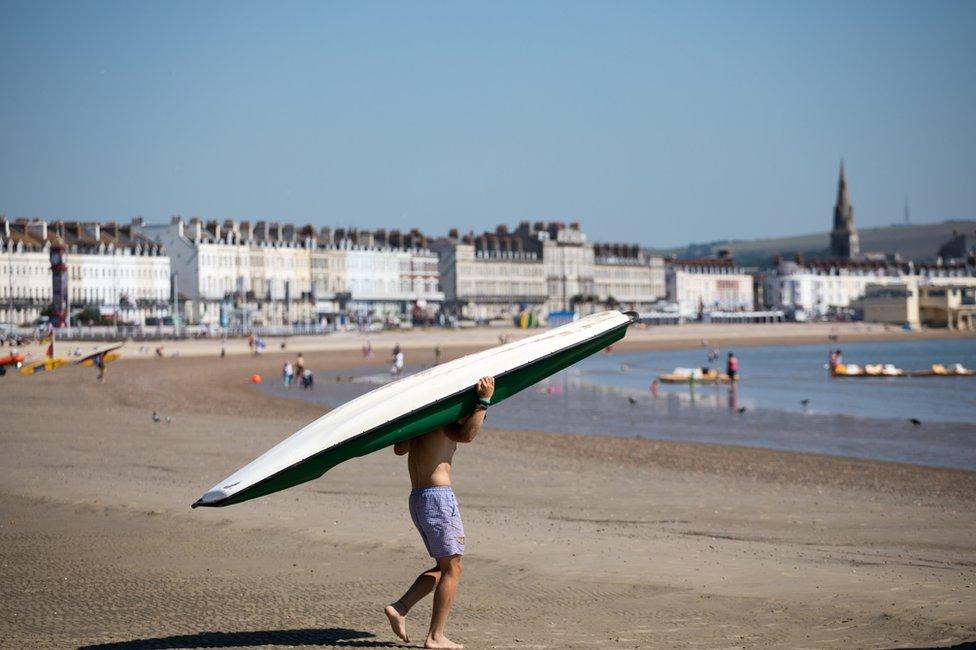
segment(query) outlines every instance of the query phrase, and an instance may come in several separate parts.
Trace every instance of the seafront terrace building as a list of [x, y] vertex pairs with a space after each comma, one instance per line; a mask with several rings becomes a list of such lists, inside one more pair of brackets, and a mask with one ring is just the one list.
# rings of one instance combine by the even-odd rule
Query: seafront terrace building
[[0, 263], [0, 294], [3, 304], [1, 322], [23, 324], [36, 321], [53, 302], [50, 248], [56, 243], [64, 245], [67, 268], [69, 314], [86, 310], [90, 319], [94, 315], [110, 317], [122, 323], [144, 324], [149, 317], [161, 318], [169, 313], [169, 260], [161, 246], [134, 232], [131, 226], [108, 222], [23, 220], [9, 221], [3, 219], [0, 231], [4, 256]]
[[619, 244], [591, 244], [578, 223], [534, 222], [523, 221], [513, 232], [502, 224], [492, 232], [459, 236], [457, 229], [435, 243], [434, 247], [440, 255], [440, 272], [447, 308], [457, 315], [477, 319], [510, 318], [526, 310], [541, 318], [554, 311], [577, 311], [590, 312], [613, 306], [629, 309], [645, 309], [664, 295], [663, 258], [647, 255], [636, 246]]
[[174, 216], [168, 224], [149, 225], [140, 220], [136, 225], [144, 235], [163, 244], [169, 252], [173, 271], [173, 284], [180, 306], [180, 315], [186, 322], [210, 325], [248, 327], [255, 325], [276, 325], [313, 322], [313, 309], [311, 302], [311, 251], [314, 246], [314, 228], [262, 221], [205, 221], [195, 217], [185, 222], [182, 217]]
[[513, 318], [523, 311], [533, 312], [537, 317], [542, 314], [547, 295], [545, 271], [539, 253], [525, 250], [521, 242], [516, 238], [483, 235], [476, 238], [471, 234], [460, 237], [455, 229], [447, 237], [432, 243], [432, 249], [439, 254], [439, 274], [444, 294], [444, 305], [448, 311], [460, 317], [484, 320], [499, 318]]
[[976, 269], [971, 265], [963, 264], [941, 265], [916, 265], [912, 263], [894, 263], [878, 260], [834, 260], [802, 262], [794, 261], [779, 261], [775, 270], [767, 279], [767, 295], [771, 305], [794, 314], [800, 318], [820, 318], [833, 311], [852, 308], [856, 302], [865, 297], [868, 286], [902, 286], [908, 281], [924, 284], [942, 278], [959, 278], [972, 277]]
[[35, 321], [52, 302], [52, 281], [50, 267], [50, 246], [46, 221], [30, 220], [9, 221], [5, 218], [0, 218], [0, 292], [0, 323], [18, 325]]
[[49, 232], [53, 229], [55, 237], [64, 243], [68, 272], [68, 287], [69, 303], [72, 309], [94, 307], [103, 316], [117, 317], [119, 322], [144, 325], [149, 317], [157, 319], [170, 315], [170, 262], [163, 247], [140, 234], [129, 224], [70, 221], [56, 221], [49, 228]]
[[753, 277], [736, 266], [730, 255], [723, 255], [718, 257], [684, 260], [667, 260], [666, 266], [667, 299], [676, 304], [680, 318], [699, 318], [712, 311], [725, 312], [751, 312], [754, 308]]
[[976, 331], [976, 277], [930, 276], [916, 275], [903, 277], [898, 283], [868, 284], [863, 297], [857, 301], [866, 321], [904, 325], [914, 328], [922, 326]]
[[437, 254], [428, 247], [428, 238], [415, 229], [403, 234], [397, 230], [378, 230], [335, 229], [332, 244], [345, 254], [345, 290], [348, 295], [347, 312], [358, 319], [383, 319], [409, 315], [422, 320], [432, 318], [445, 298], [439, 284]]
[[593, 248], [594, 252], [594, 289], [597, 301], [604, 304], [614, 303], [622, 308], [640, 311], [646, 309], [666, 295], [664, 260], [659, 256], [648, 255], [636, 245], [618, 244], [595, 244]]

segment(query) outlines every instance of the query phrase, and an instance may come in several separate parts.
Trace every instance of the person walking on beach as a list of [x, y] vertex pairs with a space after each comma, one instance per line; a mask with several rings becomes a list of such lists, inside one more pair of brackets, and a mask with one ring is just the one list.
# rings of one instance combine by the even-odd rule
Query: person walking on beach
[[465, 548], [465, 536], [457, 501], [451, 486], [451, 463], [458, 444], [472, 442], [481, 429], [495, 386], [494, 377], [483, 377], [475, 385], [478, 400], [475, 411], [469, 417], [394, 446], [395, 455], [408, 455], [408, 466], [412, 489], [408, 500], [411, 517], [425, 545], [427, 552], [436, 562], [435, 566], [420, 574], [399, 600], [385, 607], [384, 611], [396, 636], [409, 643], [405, 618], [412, 607], [430, 593], [435, 592], [430, 626], [424, 644], [425, 648], [460, 650], [464, 647], [445, 637], [444, 629], [461, 574], [461, 561]]
[[97, 378], [97, 382], [104, 383], [105, 372], [106, 370], [106, 365], [103, 354], [99, 354], [94, 357], [92, 361], [94, 366], [99, 370]]
[[727, 374], [732, 382], [736, 381], [738, 377], [738, 373], [739, 369], [738, 361], [733, 352], [729, 352], [727, 360]]
[[303, 356], [301, 352], [299, 352], [296, 359], [295, 368], [295, 375], [300, 378], [304, 376], [305, 365], [305, 361]]
[[285, 361], [282, 372], [283, 383], [286, 388], [290, 388], [294, 375], [294, 371], [292, 365], [290, 361]]
[[395, 354], [394, 352], [393, 364], [391, 368], [391, 374], [394, 376], [398, 376], [403, 373], [404, 361], [404, 357], [403, 353], [399, 349], [398, 345]]

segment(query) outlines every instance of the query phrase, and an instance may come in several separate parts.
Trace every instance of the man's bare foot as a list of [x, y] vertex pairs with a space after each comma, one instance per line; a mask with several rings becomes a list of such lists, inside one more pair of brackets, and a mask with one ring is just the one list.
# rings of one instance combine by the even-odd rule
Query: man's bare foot
[[442, 634], [435, 638], [433, 635], [428, 635], [425, 641], [424, 648], [428, 649], [445, 650], [463, 650], [465, 646], [455, 643]]
[[388, 605], [384, 608], [384, 612], [389, 620], [393, 633], [399, 638], [405, 642], [410, 642], [406, 632], [405, 614], [402, 614], [395, 605]]

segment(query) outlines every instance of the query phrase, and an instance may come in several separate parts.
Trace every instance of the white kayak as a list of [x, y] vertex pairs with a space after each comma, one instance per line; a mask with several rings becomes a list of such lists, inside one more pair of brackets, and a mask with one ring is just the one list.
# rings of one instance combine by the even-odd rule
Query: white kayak
[[608, 311], [591, 315], [540, 334], [463, 357], [382, 386], [333, 410], [303, 428], [207, 491], [193, 506], [226, 506], [269, 494], [317, 478], [329, 469], [348, 459], [364, 455], [423, 434], [473, 413], [477, 401], [474, 385], [482, 376], [494, 376], [496, 383], [492, 403], [497, 403], [623, 338], [629, 325], [638, 320], [635, 312]]

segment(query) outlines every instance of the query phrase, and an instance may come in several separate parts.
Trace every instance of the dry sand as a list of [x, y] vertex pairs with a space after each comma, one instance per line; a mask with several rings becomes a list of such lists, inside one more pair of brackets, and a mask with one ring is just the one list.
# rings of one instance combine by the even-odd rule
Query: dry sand
[[[471, 648], [872, 647], [949, 646], [976, 639], [976, 473], [741, 448], [488, 429], [456, 457], [455, 482], [468, 537], [465, 573], [447, 633]], [[69, 368], [39, 376], [0, 378], [4, 404], [0, 446], [0, 646], [138, 648], [315, 646], [334, 647], [398, 647], [381, 612], [429, 562], [405, 508], [409, 485], [403, 459], [386, 452], [348, 462], [310, 484], [228, 509], [189, 510], [189, 504], [207, 488], [320, 413], [316, 405], [266, 396], [245, 383], [252, 371], [276, 377], [282, 356], [124, 360], [109, 367], [107, 384], [97, 385], [93, 369]], [[307, 354], [310, 366], [323, 372], [359, 364], [358, 353], [333, 350]], [[421, 638], [430, 609], [428, 599], [410, 615], [413, 638]], [[171, 424], [153, 424], [151, 411], [174, 418]], [[430, 353], [426, 343], [410, 359], [422, 363]]]

